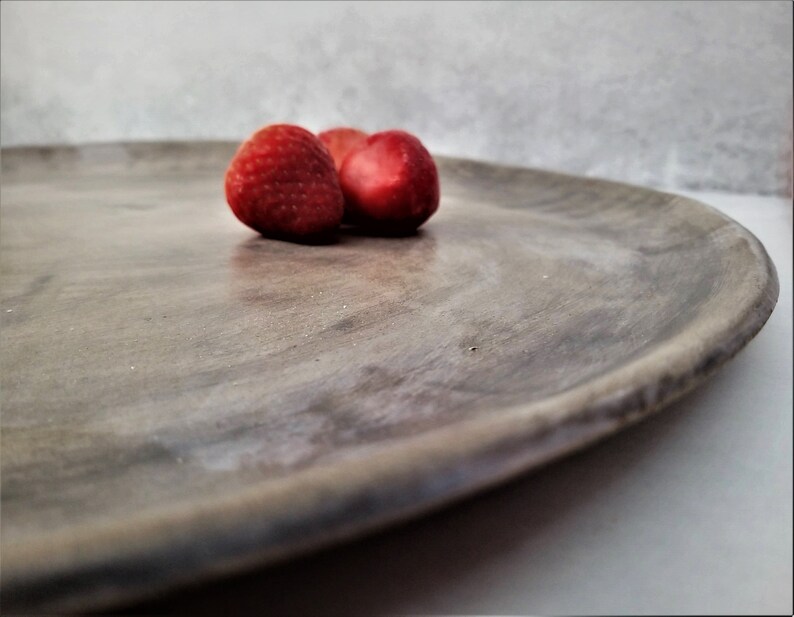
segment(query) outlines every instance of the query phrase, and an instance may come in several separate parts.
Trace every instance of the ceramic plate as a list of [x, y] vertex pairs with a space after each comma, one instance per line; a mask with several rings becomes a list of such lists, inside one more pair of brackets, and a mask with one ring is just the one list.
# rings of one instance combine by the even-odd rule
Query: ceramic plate
[[741, 349], [762, 327], [777, 300], [776, 273], [759, 241], [728, 217], [686, 198], [617, 183], [439, 157], [443, 198], [439, 213], [413, 238], [373, 238], [345, 229], [333, 245], [308, 246], [263, 239], [237, 222], [224, 202], [221, 180], [235, 143], [156, 143], [8, 149], [2, 151], [2, 337], [2, 590], [5, 609], [67, 610], [132, 598], [163, 587], [282, 558], [411, 516], [528, 470], [628, 425], [685, 392]]

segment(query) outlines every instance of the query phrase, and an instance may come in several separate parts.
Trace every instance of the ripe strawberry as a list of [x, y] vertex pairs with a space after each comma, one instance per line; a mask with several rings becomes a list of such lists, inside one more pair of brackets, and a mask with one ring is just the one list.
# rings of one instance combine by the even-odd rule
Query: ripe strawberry
[[266, 236], [294, 238], [310, 237], [327, 234], [339, 226], [343, 213], [343, 198], [332, 158], [319, 139], [309, 132], [297, 126], [282, 124], [266, 126], [255, 133], [239, 147], [227, 170], [225, 178], [225, 191], [229, 206], [240, 221]]
[[318, 137], [328, 149], [334, 161], [337, 172], [341, 167], [346, 156], [353, 147], [366, 140], [367, 134], [357, 129], [344, 127], [327, 130], [318, 134]]
[[353, 222], [382, 232], [398, 234], [411, 232], [423, 223], [437, 210], [440, 196], [438, 173], [432, 157], [417, 138], [403, 131], [392, 130], [374, 134], [354, 148], [346, 157], [340, 171], [340, 183], [345, 197], [346, 213]]

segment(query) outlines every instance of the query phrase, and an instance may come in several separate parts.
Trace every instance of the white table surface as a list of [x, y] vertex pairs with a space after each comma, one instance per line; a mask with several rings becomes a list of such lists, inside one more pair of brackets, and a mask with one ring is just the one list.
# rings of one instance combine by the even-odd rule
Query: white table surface
[[792, 613], [792, 205], [789, 199], [710, 193], [686, 193], [722, 210], [745, 226], [763, 242], [777, 267], [781, 288], [779, 302], [764, 330], [732, 361], [687, 397], [655, 416], [587, 450], [506, 485], [399, 528], [288, 563], [176, 593], [132, 610], [216, 614], [237, 608], [241, 613], [298, 614], [435, 614], [442, 615]]

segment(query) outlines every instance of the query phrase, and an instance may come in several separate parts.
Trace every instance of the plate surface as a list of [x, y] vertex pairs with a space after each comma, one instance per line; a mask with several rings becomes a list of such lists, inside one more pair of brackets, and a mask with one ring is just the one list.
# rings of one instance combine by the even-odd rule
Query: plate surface
[[345, 230], [334, 245], [306, 246], [262, 239], [234, 220], [222, 195], [222, 175], [237, 144], [210, 142], [3, 149], [0, 242], [2, 273], [2, 589], [5, 608], [73, 608], [130, 598], [153, 589], [280, 558], [405, 518], [532, 468], [621, 428], [684, 393], [739, 350], [763, 326], [778, 297], [776, 273], [762, 246], [749, 232], [716, 211], [685, 198], [621, 184], [439, 157], [443, 204], [418, 236], [374, 239]]

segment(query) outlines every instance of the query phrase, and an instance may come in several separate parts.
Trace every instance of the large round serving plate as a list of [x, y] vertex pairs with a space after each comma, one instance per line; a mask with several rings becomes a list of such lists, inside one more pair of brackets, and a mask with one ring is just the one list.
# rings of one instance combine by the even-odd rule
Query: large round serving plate
[[697, 384], [744, 346], [768, 319], [778, 296], [776, 273], [761, 244], [738, 224], [706, 206], [678, 196], [611, 182], [439, 157], [442, 189], [441, 209], [415, 237], [375, 238], [344, 229], [334, 244], [306, 246], [261, 238], [237, 222], [224, 202], [221, 180], [235, 143], [94, 144], [92, 146], [3, 149], [0, 242], [2, 273], [2, 590], [5, 609], [67, 610], [116, 601], [179, 583], [285, 557], [403, 519], [516, 475], [603, 437], [652, 412]]

